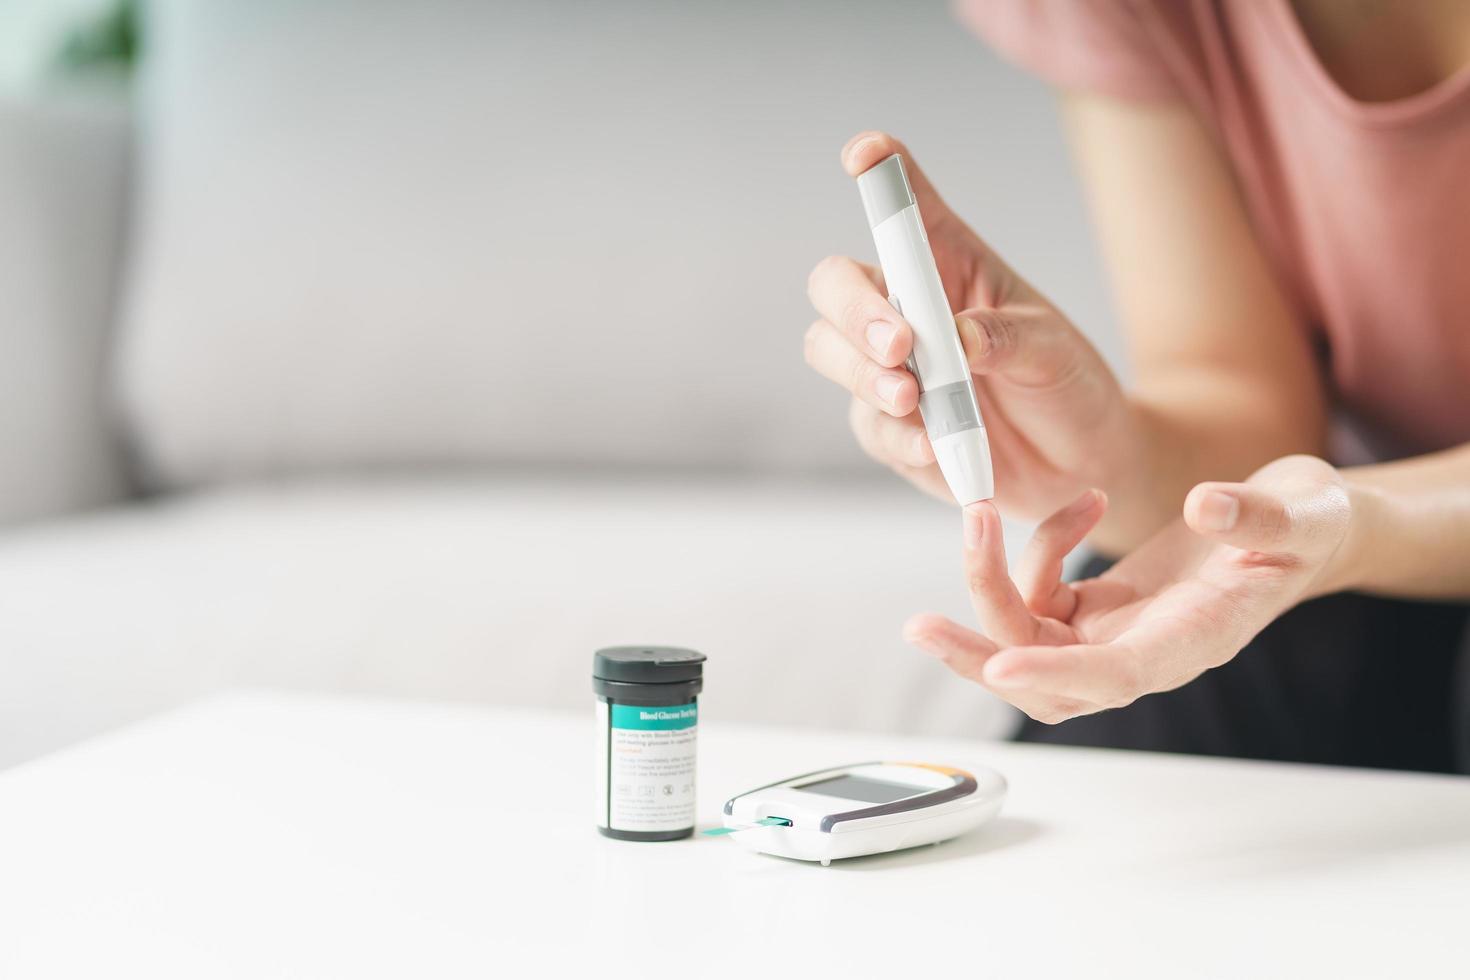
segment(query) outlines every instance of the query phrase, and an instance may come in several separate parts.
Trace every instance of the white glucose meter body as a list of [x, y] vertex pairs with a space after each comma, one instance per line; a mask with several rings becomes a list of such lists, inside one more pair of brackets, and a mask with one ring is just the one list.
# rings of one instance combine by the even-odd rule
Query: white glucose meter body
[[[724, 825], [734, 831], [730, 836], [749, 849], [782, 857], [828, 864], [833, 860], [899, 850], [948, 840], [991, 819], [999, 812], [1007, 789], [1001, 774], [983, 768], [975, 774], [950, 767], [916, 763], [870, 762], [808, 773], [735, 796], [724, 805]], [[773, 820], [790, 821], [783, 825], [770, 825]]]
[[920, 385], [919, 409], [945, 481], [961, 506], [994, 497], [994, 484], [990, 449], [967, 361], [901, 156], [894, 154], [858, 176], [857, 181], [892, 304], [913, 328], [914, 346], [908, 365]]

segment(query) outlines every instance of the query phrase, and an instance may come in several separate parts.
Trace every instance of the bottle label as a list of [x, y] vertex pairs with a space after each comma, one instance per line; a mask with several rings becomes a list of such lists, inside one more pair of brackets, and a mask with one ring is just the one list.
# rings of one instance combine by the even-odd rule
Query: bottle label
[[697, 703], [648, 707], [597, 701], [599, 740], [599, 824], [613, 830], [653, 832], [683, 830], [695, 824], [695, 777], [697, 718]]

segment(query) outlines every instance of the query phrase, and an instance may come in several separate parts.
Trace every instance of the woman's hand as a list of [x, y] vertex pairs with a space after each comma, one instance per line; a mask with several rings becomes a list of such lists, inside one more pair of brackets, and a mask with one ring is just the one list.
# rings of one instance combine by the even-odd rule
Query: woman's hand
[[1089, 491], [1050, 517], [1038, 529], [1021, 560], [1013, 582], [1007, 571], [998, 515], [989, 503], [973, 504], [965, 511], [966, 569], [981, 633], [930, 613], [912, 618], [904, 630], [909, 641], [940, 658], [958, 674], [977, 681], [1037, 720], [1048, 723], [1127, 704], [1146, 694], [1170, 690], [1231, 659], [1266, 625], [1297, 602], [1329, 589], [1348, 531], [1352, 509], [1342, 479], [1332, 466], [1314, 457], [1292, 455], [1267, 465], [1241, 484], [1206, 483], [1193, 487], [1179, 519], [1099, 577], [1071, 584], [1060, 581], [1063, 559], [1100, 519], [1107, 502], [1098, 491]]
[[[1010, 513], [1039, 519], [1090, 486], [1115, 486], [1114, 474], [1133, 463], [1131, 415], [1118, 382], [1094, 348], [1053, 305], [1015, 274], [945, 205], [902, 144], [882, 133], [863, 133], [843, 148], [843, 166], [854, 178], [893, 153], [902, 153], [942, 280], [945, 285], [975, 381], [991, 445], [999, 503]], [[912, 330], [887, 301], [880, 270], [843, 256], [821, 261], [810, 275], [808, 293], [820, 317], [806, 333], [806, 359], [815, 370], [853, 393], [850, 420], [861, 446], [871, 455], [934, 494], [950, 499], [916, 408], [919, 391], [915, 377], [902, 367], [912, 348]]]

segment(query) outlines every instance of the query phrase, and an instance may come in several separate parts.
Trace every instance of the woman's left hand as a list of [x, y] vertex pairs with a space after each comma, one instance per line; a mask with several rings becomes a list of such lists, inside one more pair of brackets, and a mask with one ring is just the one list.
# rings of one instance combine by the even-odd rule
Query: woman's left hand
[[1014, 581], [1008, 573], [998, 514], [988, 501], [965, 510], [966, 571], [981, 633], [931, 613], [912, 618], [904, 630], [909, 641], [940, 658], [959, 674], [980, 683], [1040, 722], [1051, 723], [1131, 703], [1142, 695], [1174, 689], [1234, 657], [1261, 629], [1297, 602], [1324, 591], [1349, 528], [1352, 507], [1341, 477], [1332, 466], [1315, 457], [1291, 456], [1272, 462], [1242, 483], [1205, 483], [1194, 487], [1185, 501], [1183, 516], [1097, 578], [1071, 583], [1061, 582], [1062, 561], [1100, 519], [1107, 503], [1099, 491], [1090, 491], [1043, 522], [1021, 559]]

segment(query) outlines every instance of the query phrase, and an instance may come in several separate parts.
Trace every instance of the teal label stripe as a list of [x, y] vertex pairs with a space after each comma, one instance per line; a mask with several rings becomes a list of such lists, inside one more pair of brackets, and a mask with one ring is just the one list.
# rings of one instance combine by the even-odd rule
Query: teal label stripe
[[618, 704], [611, 705], [611, 723], [613, 728], [644, 730], [674, 730], [694, 727], [697, 723], [697, 705], [693, 702], [685, 704], [653, 707]]

